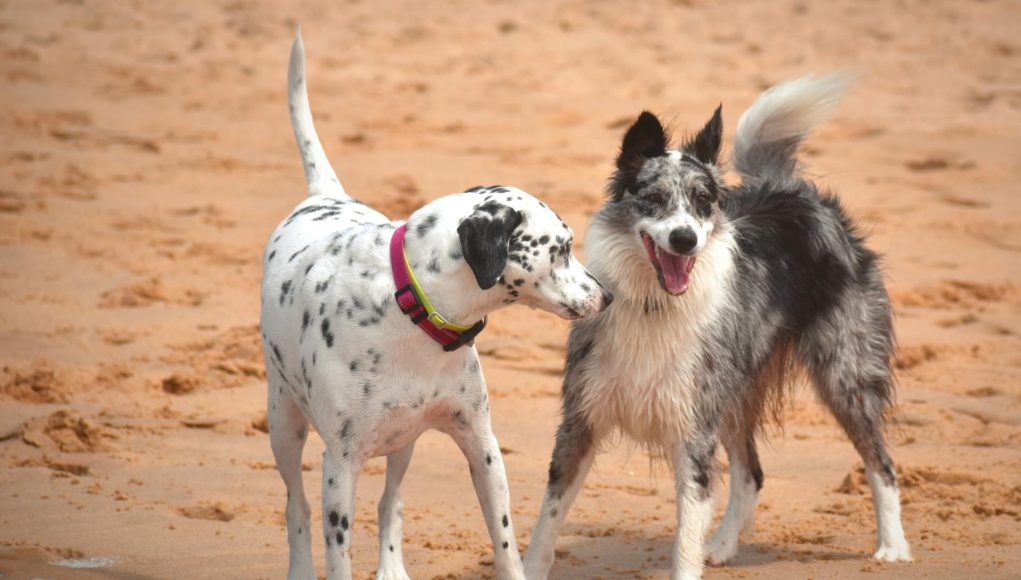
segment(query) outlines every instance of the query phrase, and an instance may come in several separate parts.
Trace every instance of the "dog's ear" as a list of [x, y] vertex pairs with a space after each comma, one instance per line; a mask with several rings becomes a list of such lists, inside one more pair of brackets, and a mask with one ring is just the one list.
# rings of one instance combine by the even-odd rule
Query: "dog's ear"
[[667, 139], [666, 132], [657, 117], [648, 111], [643, 111], [633, 125], [629, 128], [622, 141], [621, 148], [616, 164], [618, 171], [622, 174], [634, 174], [640, 170], [645, 160], [654, 157], [666, 155]]
[[722, 105], [719, 105], [710, 119], [694, 138], [683, 145], [682, 149], [693, 155], [703, 163], [718, 165], [719, 156], [722, 142]]
[[502, 275], [509, 258], [509, 243], [512, 232], [521, 224], [523, 217], [521, 213], [494, 201], [490, 201], [477, 207], [475, 211], [460, 224], [457, 229], [461, 245], [462, 253], [473, 273], [480, 288], [485, 290], [493, 287]]

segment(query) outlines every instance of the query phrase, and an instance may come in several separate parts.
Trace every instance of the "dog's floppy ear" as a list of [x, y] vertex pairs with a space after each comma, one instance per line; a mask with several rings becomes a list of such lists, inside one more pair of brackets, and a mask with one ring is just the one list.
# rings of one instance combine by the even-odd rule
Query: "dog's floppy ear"
[[693, 139], [684, 144], [683, 149], [692, 154], [703, 163], [718, 165], [719, 156], [722, 142], [722, 105], [719, 105], [711, 118]]
[[657, 117], [648, 111], [643, 111], [633, 125], [629, 128], [622, 141], [620, 153], [616, 162], [617, 168], [621, 173], [634, 173], [639, 170], [646, 159], [666, 155], [667, 137], [664, 129]]
[[509, 256], [509, 243], [512, 232], [521, 224], [523, 217], [521, 213], [494, 201], [490, 201], [477, 207], [473, 213], [460, 223], [457, 229], [461, 245], [462, 253], [473, 273], [480, 288], [485, 290], [493, 287], [501, 276], [506, 266]]

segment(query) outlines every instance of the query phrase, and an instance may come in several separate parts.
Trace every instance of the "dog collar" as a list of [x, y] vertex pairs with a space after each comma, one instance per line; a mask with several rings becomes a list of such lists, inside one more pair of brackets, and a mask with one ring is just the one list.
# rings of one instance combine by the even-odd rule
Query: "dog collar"
[[435, 310], [416, 278], [406, 254], [404, 241], [407, 225], [405, 224], [396, 229], [390, 241], [390, 255], [393, 278], [398, 289], [395, 293], [396, 302], [403, 313], [410, 317], [411, 321], [442, 346], [444, 351], [451, 352], [467, 344], [473, 344], [474, 338], [486, 327], [486, 317], [472, 325], [459, 325], [447, 320]]

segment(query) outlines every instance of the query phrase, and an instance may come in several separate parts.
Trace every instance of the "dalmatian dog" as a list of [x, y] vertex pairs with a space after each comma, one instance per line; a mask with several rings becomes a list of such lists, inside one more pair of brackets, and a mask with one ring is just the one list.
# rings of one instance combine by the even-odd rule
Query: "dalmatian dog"
[[547, 205], [518, 188], [501, 186], [479, 187], [437, 199], [413, 213], [406, 223], [396, 222], [347, 195], [328, 162], [311, 120], [304, 70], [304, 50], [299, 31], [292, 48], [288, 76], [290, 113], [310, 193], [276, 228], [265, 250], [261, 305], [261, 324], [268, 379], [268, 419], [272, 450], [288, 494], [285, 512], [290, 553], [288, 579], [316, 580], [311, 547], [310, 509], [303, 487], [301, 463], [310, 423], [325, 442], [322, 485], [323, 530], [328, 579], [350, 579], [356, 482], [366, 459], [387, 455], [385, 490], [379, 504], [379, 579], [408, 579], [402, 559], [402, 505], [400, 486], [420, 434], [433, 427], [450, 435], [465, 455], [495, 552], [495, 570], [499, 578], [524, 578], [510, 513], [508, 485], [499, 447], [491, 428], [488, 394], [472, 339], [482, 329], [487, 313], [517, 302], [573, 320], [603, 311], [613, 299], [572, 255], [572, 231]]

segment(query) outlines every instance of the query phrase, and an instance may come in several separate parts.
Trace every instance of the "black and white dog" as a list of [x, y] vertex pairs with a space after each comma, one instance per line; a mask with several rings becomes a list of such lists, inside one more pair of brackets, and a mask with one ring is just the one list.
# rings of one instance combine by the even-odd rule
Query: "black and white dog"
[[[699, 578], [705, 560], [719, 564], [736, 555], [738, 534], [751, 515], [763, 478], [754, 441], [764, 414], [779, 406], [790, 370], [806, 370], [819, 396], [841, 424], [864, 461], [878, 519], [878, 560], [911, 560], [900, 520], [899, 494], [893, 465], [884, 446], [882, 427], [893, 393], [891, 362], [894, 346], [890, 304], [875, 254], [869, 250], [836, 199], [799, 176], [796, 149], [812, 128], [830, 113], [845, 92], [846, 81], [836, 76], [793, 80], [766, 91], [738, 121], [733, 163], [743, 182], [736, 188], [723, 183], [719, 166], [722, 126], [719, 108], [701, 131], [674, 151], [657, 117], [643, 112], [624, 137], [606, 203], [594, 217], [585, 239], [589, 267], [616, 297], [615, 307], [598, 316], [572, 324], [562, 394], [562, 413], [541, 510], [524, 563], [529, 579], [546, 578], [553, 561], [556, 536], [603, 440], [615, 430], [668, 457], [675, 469], [678, 515], [671, 578]], [[720, 528], [703, 549], [703, 539], [711, 517], [710, 481], [718, 442], [722, 442], [730, 460], [730, 501]]]
[[403, 507], [398, 490], [418, 436], [431, 427], [448, 433], [464, 452], [495, 550], [495, 569], [500, 578], [524, 578], [510, 513], [509, 494], [499, 446], [491, 431], [488, 397], [476, 350], [466, 339], [475, 336], [488, 312], [518, 302], [573, 319], [603, 311], [612, 299], [571, 254], [572, 232], [548, 206], [526, 193], [512, 187], [481, 187], [441, 198], [414, 212], [406, 224], [396, 223], [348, 196], [331, 168], [313, 126], [305, 82], [303, 46], [299, 34], [292, 49], [288, 77], [291, 118], [303, 162], [310, 195], [276, 228], [265, 251], [261, 306], [261, 324], [268, 375], [268, 421], [273, 453], [288, 493], [286, 520], [290, 550], [289, 579], [316, 580], [311, 551], [310, 509], [302, 485], [301, 455], [311, 423], [327, 445], [323, 460], [323, 521], [328, 579], [350, 579], [356, 480], [366, 459], [387, 455], [386, 489], [379, 505], [379, 579], [407, 579], [401, 549]]

